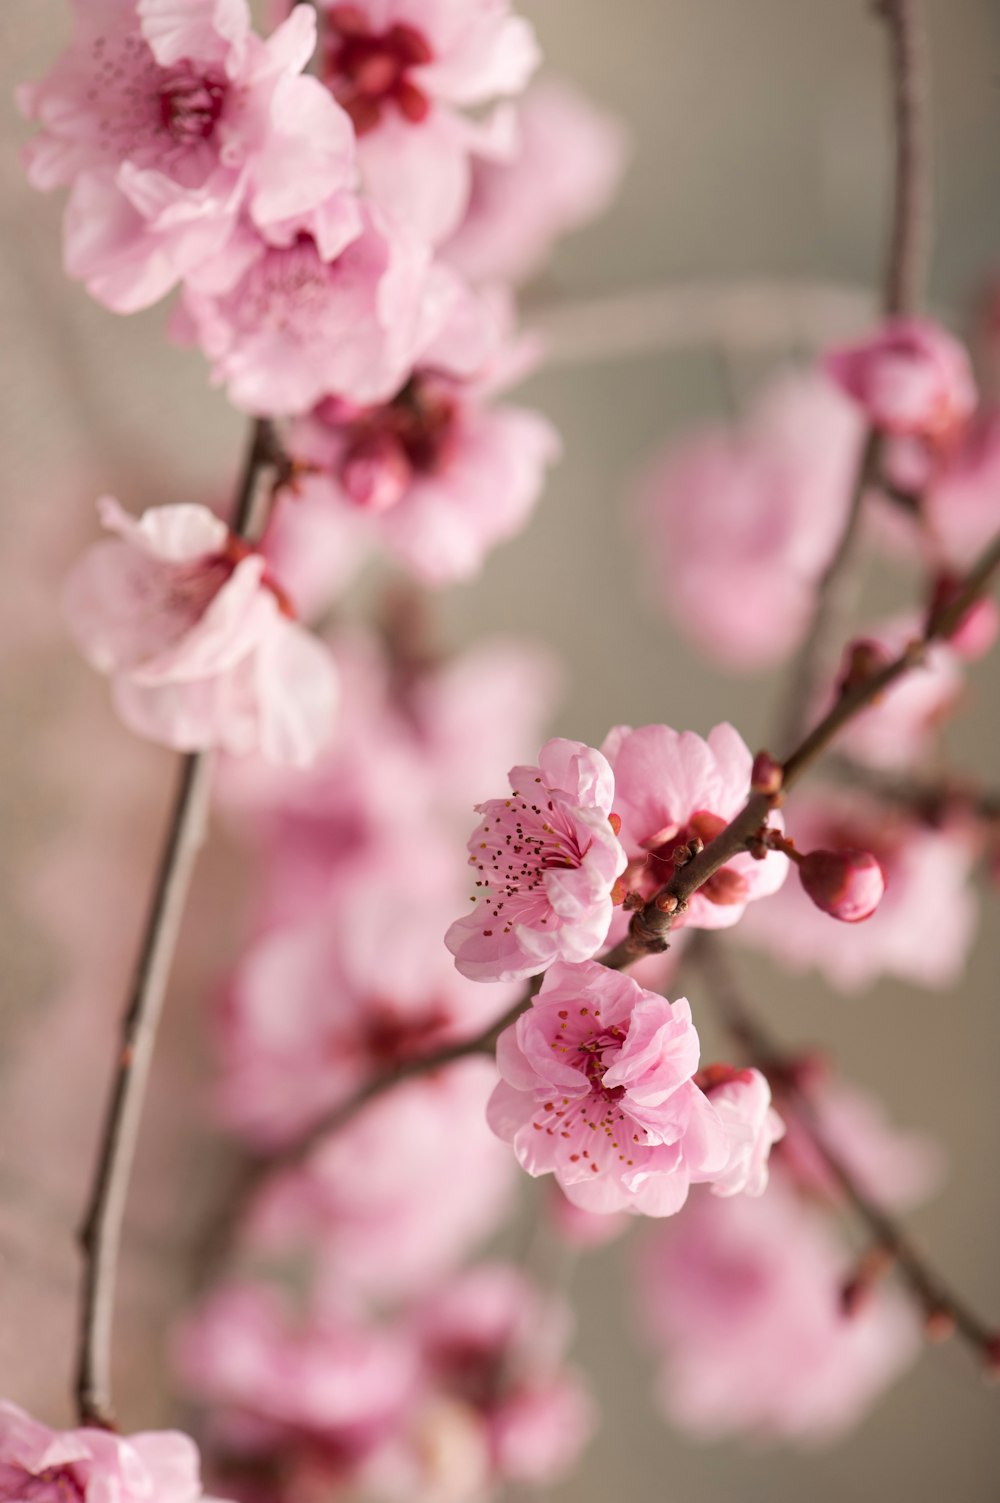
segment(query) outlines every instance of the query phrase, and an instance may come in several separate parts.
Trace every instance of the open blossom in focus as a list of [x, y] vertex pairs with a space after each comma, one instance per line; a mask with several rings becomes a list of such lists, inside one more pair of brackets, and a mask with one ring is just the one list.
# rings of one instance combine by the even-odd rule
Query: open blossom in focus
[[944, 329], [926, 319], [893, 317], [862, 342], [833, 350], [825, 357], [825, 369], [833, 381], [859, 405], [873, 426], [888, 434], [916, 438], [943, 445], [953, 443], [975, 410], [977, 395], [969, 357], [963, 345]]
[[509, 772], [510, 798], [489, 800], [475, 807], [484, 817], [469, 841], [470, 864], [477, 873], [473, 911], [451, 925], [445, 938], [461, 974], [478, 981], [515, 980], [539, 973], [557, 960], [587, 960], [605, 940], [613, 912], [612, 890], [627, 861], [611, 821], [615, 781], [604, 755], [582, 743], [556, 738], [543, 745], [537, 766], [516, 766]]
[[[706, 741], [692, 732], [677, 732], [666, 726], [618, 727], [610, 732], [603, 749], [615, 773], [615, 810], [621, 821], [620, 837], [630, 860], [623, 879], [625, 887], [648, 898], [675, 876], [673, 852], [697, 836], [706, 846], [741, 809], [749, 796], [753, 756], [731, 724], [714, 726]], [[749, 902], [774, 894], [786, 880], [788, 858], [772, 851], [760, 862], [746, 853], [736, 855], [692, 895], [688, 908], [675, 922], [708, 929], [728, 928], [740, 920]], [[769, 821], [776, 830], [783, 828], [780, 813], [773, 813]]]
[[292, 428], [288, 444], [296, 459], [317, 470], [307, 493], [308, 511], [294, 504], [286, 521], [289, 551], [296, 553], [294, 529], [298, 509], [304, 548], [310, 547], [311, 514], [324, 508], [349, 517], [371, 540], [383, 544], [421, 581], [435, 587], [476, 574], [491, 548], [521, 531], [540, 493], [546, 469], [558, 455], [560, 441], [549, 423], [536, 412], [491, 400], [503, 381], [497, 356], [472, 375], [450, 371], [431, 352], [386, 403], [370, 406], [327, 398]]
[[322, 1143], [302, 1168], [279, 1175], [261, 1191], [246, 1228], [247, 1246], [269, 1258], [309, 1254], [334, 1301], [399, 1299], [419, 1293], [450, 1272], [502, 1223], [509, 1209], [515, 1171], [508, 1150], [490, 1133], [484, 1110], [497, 1076], [491, 1062], [471, 1057], [383, 1095]]
[[531, 85], [517, 107], [516, 140], [491, 154], [476, 155], [472, 163], [472, 189], [465, 217], [441, 253], [473, 282], [522, 282], [541, 268], [559, 236], [586, 223], [604, 212], [620, 180], [626, 156], [625, 134], [621, 124], [565, 81], [547, 78]]
[[[953, 711], [963, 689], [964, 677], [959, 656], [949, 644], [931, 643], [926, 650], [922, 661], [886, 688], [873, 703], [855, 715], [837, 737], [837, 748], [859, 761], [879, 769], [909, 769], [931, 749], [939, 728]], [[865, 633], [865, 639], [892, 659], [922, 634], [923, 623], [915, 617], [901, 616], [880, 624]], [[828, 704], [817, 707], [825, 711]]]
[[226, 252], [240, 217], [265, 237], [354, 184], [356, 172], [351, 124], [317, 79], [301, 75], [315, 47], [316, 19], [311, 7], [300, 5], [265, 43], [252, 32], [246, 0], [195, 0], [182, 7], [171, 0], [75, 0], [75, 40], [45, 80], [21, 90], [21, 107], [43, 130], [28, 149], [29, 174], [36, 188], [73, 185], [65, 223], [65, 261], [70, 275], [83, 279], [94, 296], [117, 312], [129, 312], [154, 302], [180, 280]]
[[842, 1311], [841, 1288], [851, 1269], [851, 1255], [824, 1214], [807, 1205], [776, 1176], [764, 1197], [721, 1200], [706, 1196], [692, 1202], [681, 1217], [649, 1234], [641, 1252], [638, 1312], [643, 1332], [663, 1357], [658, 1393], [669, 1420], [706, 1438], [737, 1434], [809, 1445], [831, 1441], [859, 1421], [878, 1396], [911, 1363], [919, 1347], [918, 1325], [900, 1293], [882, 1287], [850, 1317]]
[[[227, 989], [223, 1018], [221, 1108], [227, 1121], [256, 1143], [271, 1146], [300, 1137], [309, 1125], [376, 1075], [455, 1040], [478, 1034], [516, 1000], [516, 985], [481, 988], [458, 974], [440, 938], [459, 897], [456, 880], [461, 869], [451, 842], [403, 837], [384, 848], [372, 847], [366, 862], [353, 862], [344, 880], [331, 871], [328, 898], [317, 905], [307, 903], [304, 917], [268, 931], [249, 947]], [[420, 874], [409, 882], [401, 873]]]
[[194, 1442], [178, 1432], [146, 1432], [123, 1438], [105, 1429], [89, 1428], [53, 1431], [10, 1402], [0, 1401], [0, 1503], [110, 1503], [199, 1503], [203, 1496], [199, 1478], [199, 1456]]
[[784, 378], [769, 387], [737, 430], [713, 429], [670, 448], [652, 467], [640, 490], [640, 521], [651, 564], [651, 589], [680, 628], [704, 650], [735, 670], [758, 669], [780, 662], [793, 652], [810, 618], [817, 582], [832, 554], [843, 525], [857, 463], [861, 424], [848, 402], [817, 375]]
[[489, 1103], [489, 1122], [498, 1135], [512, 1144], [521, 1167], [534, 1176], [553, 1172], [569, 1199], [586, 1210], [607, 1213], [623, 1210], [654, 1216], [672, 1216], [685, 1202], [691, 1182], [713, 1181], [722, 1195], [763, 1192], [769, 1146], [782, 1134], [765, 1080], [755, 1071], [730, 1072], [717, 1109], [708, 1090], [695, 1083], [700, 1047], [686, 999], [672, 1003], [593, 961], [577, 965], [558, 964], [551, 968], [533, 1005], [501, 1035], [496, 1058], [501, 1080]]
[[191, 505], [163, 506], [146, 511], [137, 522], [108, 497], [98, 507], [105, 527], [118, 536], [90, 548], [72, 573], [66, 587], [65, 605], [70, 627], [93, 666], [111, 676], [116, 707], [125, 723], [138, 733], [186, 752], [217, 747], [242, 755], [256, 749], [269, 761], [302, 765], [311, 761], [331, 733], [337, 686], [335, 671], [326, 650], [290, 618], [285, 594], [267, 575], [264, 559], [233, 536], [207, 508]]
[[446, 237], [462, 219], [470, 195], [470, 153], [506, 130], [503, 117], [478, 121], [460, 112], [522, 91], [538, 62], [539, 53], [531, 25], [513, 14], [507, 0], [323, 0], [321, 76], [355, 123], [364, 188], [381, 206], [434, 242]]
[[[862, 848], [874, 852], [886, 877], [886, 891], [875, 913], [863, 923], [846, 930], [815, 907], [796, 882], [790, 880], [772, 900], [749, 911], [739, 933], [744, 942], [767, 949], [783, 964], [796, 970], [817, 967], [834, 986], [846, 992], [861, 990], [886, 973], [924, 987], [946, 988], [960, 978], [974, 934], [978, 909], [972, 880], [977, 844], [971, 832], [960, 824], [933, 828], [857, 795], [828, 790], [794, 795], [784, 809], [790, 833], [801, 848]], [[933, 936], [928, 931], [928, 913], [934, 913]]]
[[189, 1390], [207, 1403], [212, 1441], [232, 1457], [260, 1462], [280, 1452], [289, 1472], [325, 1455], [329, 1481], [344, 1483], [395, 1430], [417, 1387], [417, 1362], [411, 1341], [389, 1329], [381, 1329], [327, 1308], [309, 1310], [307, 1319], [295, 1319], [287, 1301], [275, 1290], [247, 1283], [222, 1286], [184, 1323], [176, 1342], [177, 1366]]

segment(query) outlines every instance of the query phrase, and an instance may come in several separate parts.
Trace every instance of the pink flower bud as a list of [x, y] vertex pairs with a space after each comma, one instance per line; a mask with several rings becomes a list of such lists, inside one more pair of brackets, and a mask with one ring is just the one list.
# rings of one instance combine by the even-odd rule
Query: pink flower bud
[[412, 480], [412, 470], [402, 446], [391, 434], [374, 432], [358, 439], [350, 446], [341, 463], [340, 480], [345, 494], [360, 508], [375, 512], [386, 511], [398, 503]]
[[949, 442], [970, 418], [976, 403], [976, 390], [968, 356], [963, 346], [946, 331], [928, 320], [901, 318], [888, 320], [872, 335], [857, 344], [831, 351], [824, 362], [827, 373], [842, 390], [861, 406], [874, 426], [889, 434], [916, 437], [935, 443]]
[[818, 907], [840, 921], [854, 923], [867, 919], [874, 913], [885, 891], [885, 877], [881, 866], [872, 853], [853, 849], [839, 851], [815, 850], [803, 856], [798, 870], [804, 891]]
[[751, 787], [754, 792], [770, 795], [776, 795], [782, 788], [784, 773], [783, 765], [766, 751], [760, 751], [754, 759], [751, 775]]
[[840, 672], [837, 682], [837, 689], [840, 694], [846, 694], [859, 686], [887, 666], [892, 660], [892, 655], [884, 645], [875, 640], [864, 638], [849, 643], [845, 649]]

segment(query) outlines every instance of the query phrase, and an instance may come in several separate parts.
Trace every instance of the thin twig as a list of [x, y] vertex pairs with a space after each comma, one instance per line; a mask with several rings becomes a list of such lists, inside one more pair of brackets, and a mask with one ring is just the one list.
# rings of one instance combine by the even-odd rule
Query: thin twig
[[[120, 1048], [105, 1119], [90, 1196], [79, 1239], [84, 1259], [84, 1278], [78, 1341], [76, 1399], [80, 1423], [110, 1428], [114, 1426], [111, 1375], [112, 1330], [122, 1226], [156, 1035], [193, 869], [206, 829], [211, 759], [205, 752], [182, 757], [180, 777], [138, 956], [129, 1004], [122, 1024]], [[270, 425], [258, 421], [253, 427], [250, 444], [233, 505], [233, 531], [244, 537], [253, 536], [261, 471], [275, 461], [276, 453]]]
[[837, 757], [830, 760], [829, 769], [838, 780], [892, 806], [908, 812], [929, 825], [941, 825], [954, 815], [965, 815], [984, 825], [1000, 825], [1000, 791], [986, 789], [947, 777], [935, 780], [890, 776], [845, 757]]
[[768, 1076], [783, 1109], [792, 1112], [813, 1143], [842, 1194], [882, 1250], [889, 1254], [925, 1316], [929, 1330], [939, 1333], [957, 1331], [983, 1359], [990, 1371], [995, 1371], [1000, 1353], [1000, 1332], [990, 1326], [956, 1294], [925, 1259], [896, 1220], [862, 1188], [845, 1160], [828, 1140], [814, 1102], [798, 1080], [793, 1060], [756, 1018], [739, 989], [722, 946], [715, 937], [703, 931], [694, 936], [685, 956], [701, 968], [723, 1026], [746, 1053], [748, 1060]]

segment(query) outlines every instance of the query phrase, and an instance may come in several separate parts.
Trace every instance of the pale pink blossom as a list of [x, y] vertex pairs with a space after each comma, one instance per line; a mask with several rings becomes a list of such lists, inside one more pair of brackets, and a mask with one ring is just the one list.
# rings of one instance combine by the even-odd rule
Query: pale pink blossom
[[509, 1209], [514, 1170], [508, 1151], [494, 1137], [485, 1121], [485, 1106], [497, 1076], [491, 1062], [471, 1057], [385, 1094], [322, 1142], [302, 1169], [283, 1173], [260, 1193], [246, 1230], [250, 1246], [271, 1258], [283, 1255], [299, 1258], [306, 1250], [336, 1305], [347, 1299], [396, 1299], [416, 1295], [450, 1272], [501, 1223]]
[[981, 412], [964, 435], [962, 443], [950, 453], [931, 479], [921, 501], [923, 519], [928, 533], [949, 566], [960, 569], [968, 568], [1000, 529], [1000, 412], [994, 409]]
[[105, 497], [99, 508], [103, 523], [117, 537], [94, 545], [77, 565], [66, 586], [65, 606], [72, 630], [91, 664], [111, 677], [116, 708], [127, 725], [140, 734], [185, 751], [220, 747], [240, 755], [256, 749], [269, 761], [301, 765], [310, 762], [331, 733], [337, 686], [335, 671], [326, 650], [290, 618], [284, 593], [268, 576], [263, 558], [238, 540], [207, 508], [193, 505], [163, 506], [146, 511], [137, 522]]
[[37, 188], [73, 185], [65, 223], [65, 261], [70, 275], [83, 279], [94, 296], [117, 312], [129, 312], [154, 302], [179, 281], [226, 253], [241, 216], [263, 236], [353, 188], [356, 172], [351, 122], [318, 80], [302, 74], [315, 46], [316, 18], [310, 6], [299, 6], [265, 43], [252, 32], [246, 0], [194, 0], [181, 7], [172, 0], [75, 0], [75, 40], [45, 80], [21, 90], [21, 109], [43, 129], [28, 149], [29, 175]]
[[484, 817], [469, 841], [469, 863], [477, 874], [473, 911], [450, 926], [445, 940], [462, 974], [476, 981], [520, 980], [540, 972], [557, 960], [582, 960], [594, 955], [606, 937], [613, 911], [612, 889], [627, 860], [611, 821], [615, 779], [603, 754], [578, 742], [556, 738], [543, 745], [537, 766], [515, 766], [509, 771], [510, 798], [489, 800], [475, 807]]
[[310, 1309], [296, 1319], [286, 1297], [264, 1285], [246, 1283], [222, 1286], [183, 1325], [176, 1341], [176, 1364], [190, 1391], [207, 1403], [212, 1440], [232, 1456], [261, 1459], [281, 1452], [293, 1468], [297, 1446], [326, 1454], [332, 1478], [341, 1482], [391, 1436], [414, 1397], [418, 1382], [417, 1353], [403, 1331], [376, 1327], [327, 1308]]
[[[862, 846], [875, 854], [886, 876], [886, 892], [872, 918], [848, 929], [833, 922], [810, 902], [797, 882], [789, 881], [770, 902], [753, 906], [739, 929], [742, 941], [768, 950], [783, 964], [798, 972], [814, 966], [839, 990], [855, 993], [887, 973], [923, 987], [948, 988], [961, 976], [975, 932], [977, 905], [973, 884], [976, 843], [970, 831], [959, 824], [933, 828], [858, 795], [828, 790], [795, 795], [785, 809], [790, 834], [805, 850], [815, 844], [830, 848]], [[928, 913], [934, 914], [933, 935], [928, 930]]]
[[[603, 747], [615, 776], [615, 810], [621, 820], [620, 838], [630, 858], [623, 885], [648, 897], [671, 880], [676, 870], [672, 853], [696, 835], [707, 847], [724, 826], [742, 809], [749, 795], [753, 756], [733, 726], [724, 723], [713, 728], [706, 741], [691, 731], [679, 733], [664, 725], [612, 729]], [[737, 854], [695, 893], [678, 923], [715, 930], [736, 924], [751, 901], [773, 895], [784, 883], [788, 868], [788, 857], [772, 851], [760, 862], [747, 853]], [[772, 828], [783, 829], [780, 812], [769, 817]]]
[[926, 319], [897, 317], [888, 320], [863, 341], [830, 351], [823, 362], [830, 378], [861, 407], [870, 423], [887, 434], [916, 437], [936, 445], [954, 442], [976, 407], [977, 394], [969, 357], [964, 347], [948, 331]]
[[768, 1166], [772, 1147], [785, 1136], [785, 1123], [771, 1105], [771, 1091], [766, 1078], [759, 1070], [747, 1068], [737, 1069], [723, 1065], [711, 1065], [697, 1074], [696, 1081], [723, 1122], [729, 1142], [729, 1157], [725, 1170], [712, 1176], [712, 1187], [715, 1194], [726, 1196], [743, 1193], [756, 1196], [763, 1194], [768, 1184]]
[[4, 1503], [110, 1503], [190, 1503], [202, 1501], [198, 1451], [193, 1441], [179, 1432], [147, 1432], [124, 1437], [104, 1429], [86, 1427], [59, 1431], [52, 1430], [9, 1401], [0, 1401], [0, 1500]]
[[350, 3], [324, 1], [322, 77], [352, 118], [358, 135], [359, 158], [366, 190], [392, 213], [435, 242], [447, 236], [463, 217], [470, 192], [470, 153], [506, 128], [503, 119], [478, 121], [460, 112], [521, 91], [538, 62], [538, 49], [531, 26], [511, 13], [509, 0], [354, 0]]
[[777, 1178], [763, 1197], [723, 1200], [702, 1196], [679, 1218], [650, 1235], [641, 1252], [638, 1310], [643, 1332], [663, 1357], [657, 1393], [670, 1421], [707, 1439], [732, 1434], [812, 1445], [831, 1441], [858, 1422], [881, 1393], [911, 1363], [920, 1345], [917, 1323], [900, 1294], [888, 1288], [876, 1290], [862, 1308], [849, 1316], [842, 1309], [841, 1289], [851, 1270], [851, 1255], [823, 1214], [805, 1204]]
[[751, 1070], [738, 1090], [727, 1092], [721, 1112], [695, 1082], [700, 1046], [686, 998], [672, 1003], [595, 962], [553, 965], [532, 1005], [500, 1037], [496, 1058], [501, 1077], [487, 1112], [494, 1131], [513, 1146], [521, 1167], [534, 1176], [553, 1173], [570, 1200], [584, 1209], [604, 1213], [625, 1210], [655, 1216], [673, 1215], [685, 1202], [691, 1182], [718, 1181], [721, 1194], [760, 1193], [767, 1179], [763, 1169], [768, 1146], [781, 1131], [769, 1113], [769, 1093], [764, 1079]]
[[633, 1223], [627, 1212], [600, 1214], [583, 1209], [568, 1198], [557, 1182], [553, 1181], [550, 1194], [546, 1202], [546, 1211], [556, 1235], [571, 1247], [585, 1249], [603, 1246], [620, 1238]]
[[842, 530], [858, 460], [861, 424], [849, 403], [818, 376], [786, 377], [769, 387], [737, 429], [712, 429], [670, 448], [651, 468], [639, 491], [640, 521], [649, 563], [651, 590], [681, 630], [732, 669], [758, 669], [780, 662], [793, 652], [810, 618], [816, 586]]
[[471, 192], [465, 217], [441, 253], [474, 282], [524, 281], [542, 267], [559, 237], [599, 216], [606, 209], [623, 173], [627, 151], [624, 128], [616, 118], [599, 108], [567, 82], [548, 78], [532, 85], [518, 105], [515, 140], [490, 155], [480, 154], [473, 158]]
[[314, 216], [304, 218], [301, 229], [277, 245], [245, 230], [233, 255], [238, 274], [216, 283], [188, 284], [172, 327], [178, 341], [199, 344], [211, 364], [214, 382], [226, 385], [232, 403], [257, 415], [287, 416], [305, 413], [330, 394], [344, 394], [359, 402], [379, 402], [398, 389], [422, 346], [432, 338], [455, 287], [443, 268], [431, 268], [426, 247], [406, 229], [391, 225], [373, 206], [365, 205], [346, 220], [338, 212], [331, 232]]
[[[879, 769], [909, 769], [932, 748], [940, 728], [953, 711], [963, 689], [964, 676], [959, 655], [947, 644], [934, 642], [927, 647], [922, 660], [886, 688], [874, 703], [857, 713], [838, 736], [838, 749], [862, 762]], [[900, 616], [878, 625], [865, 635], [889, 659], [902, 652], [908, 644], [922, 636], [923, 624], [917, 617]]]
[[304, 915], [265, 933], [248, 948], [226, 990], [220, 1054], [222, 1074], [218, 1098], [223, 1117], [255, 1143], [268, 1147], [300, 1137], [311, 1124], [371, 1079], [407, 1061], [483, 1031], [517, 999], [514, 984], [483, 989], [458, 974], [440, 937], [455, 906], [460, 869], [452, 843], [423, 835], [397, 838], [387, 847], [372, 846], [366, 860], [353, 862], [344, 881], [332, 873], [327, 900], [306, 906]]

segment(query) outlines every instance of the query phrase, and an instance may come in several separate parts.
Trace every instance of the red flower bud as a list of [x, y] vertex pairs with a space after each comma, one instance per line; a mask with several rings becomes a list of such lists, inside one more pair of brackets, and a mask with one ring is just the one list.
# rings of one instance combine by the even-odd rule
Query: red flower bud
[[840, 694], [845, 694], [863, 684], [892, 661], [892, 655], [881, 643], [868, 639], [858, 639], [848, 644], [845, 650], [840, 673], [837, 683], [837, 689]]
[[851, 923], [860, 922], [873, 914], [885, 891], [885, 876], [877, 859], [869, 852], [852, 849], [838, 851], [818, 850], [805, 854], [797, 868], [804, 889], [813, 902], [822, 910], [841, 921]]
[[782, 765], [766, 751], [760, 751], [754, 759], [751, 775], [751, 787], [754, 792], [769, 795], [775, 795], [781, 790], [784, 773]]

